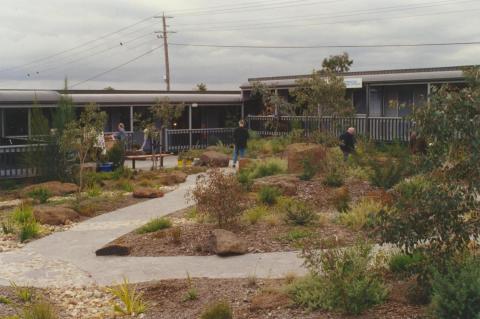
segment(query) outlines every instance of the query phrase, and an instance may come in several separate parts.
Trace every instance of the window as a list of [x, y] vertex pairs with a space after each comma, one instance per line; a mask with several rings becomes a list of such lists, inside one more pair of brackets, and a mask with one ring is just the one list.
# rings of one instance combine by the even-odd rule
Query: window
[[5, 136], [24, 136], [28, 135], [28, 109], [6, 109], [4, 113], [5, 117], [4, 121], [5, 125]]

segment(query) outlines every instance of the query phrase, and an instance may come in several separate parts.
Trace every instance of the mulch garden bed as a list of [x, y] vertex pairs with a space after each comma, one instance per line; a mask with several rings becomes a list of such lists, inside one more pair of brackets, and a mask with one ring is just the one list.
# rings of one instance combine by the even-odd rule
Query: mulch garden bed
[[[200, 278], [191, 280], [191, 284], [186, 280], [170, 280], [146, 283], [138, 286], [142, 291], [149, 305], [145, 318], [154, 319], [171, 318], [182, 319], [199, 318], [204, 308], [213, 303], [224, 300], [232, 304], [235, 319], [261, 319], [265, 318], [286, 319], [338, 319], [349, 318], [372, 319], [388, 318], [393, 319], [408, 319], [422, 318], [425, 311], [423, 307], [410, 305], [403, 297], [399, 297], [397, 293], [392, 293], [388, 300], [385, 304], [377, 306], [358, 316], [351, 316], [330, 312], [317, 311], [311, 312], [294, 306], [288, 295], [282, 292], [285, 283], [285, 279], [257, 279], [255, 283], [248, 279], [210, 279]], [[198, 300], [184, 300], [187, 291], [193, 287], [198, 291]], [[391, 282], [391, 292], [401, 289], [402, 282]]]

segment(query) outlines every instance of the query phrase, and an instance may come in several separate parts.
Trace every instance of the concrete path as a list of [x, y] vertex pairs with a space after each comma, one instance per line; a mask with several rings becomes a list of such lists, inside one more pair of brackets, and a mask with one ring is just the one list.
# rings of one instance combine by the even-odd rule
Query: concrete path
[[42, 287], [82, 286], [87, 285], [108, 285], [120, 282], [125, 275], [131, 283], [162, 279], [186, 278], [187, 272], [193, 277], [224, 278], [240, 278], [254, 275], [260, 278], [271, 278], [280, 277], [290, 272], [301, 274], [305, 272], [301, 265], [303, 261], [291, 252], [253, 254], [224, 258], [213, 256], [138, 257], [96, 257], [95, 251], [109, 242], [131, 231], [155, 217], [166, 215], [189, 206], [185, 198], [186, 193], [194, 184], [196, 176], [192, 174], [178, 189], [166, 194], [163, 198], [153, 199], [98, 216], [76, 225], [68, 231], [56, 233], [28, 244], [22, 249], [0, 254], [0, 285], [8, 285], [11, 280], [18, 284]]

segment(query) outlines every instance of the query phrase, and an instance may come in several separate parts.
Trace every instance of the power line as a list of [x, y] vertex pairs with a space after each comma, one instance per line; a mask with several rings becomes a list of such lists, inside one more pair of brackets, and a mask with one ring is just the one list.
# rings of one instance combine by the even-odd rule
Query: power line
[[84, 80], [77, 82], [70, 86], [72, 88], [84, 83], [85, 83], [98, 78], [104, 75], [114, 71], [133, 62], [138, 60], [147, 55], [163, 47], [163, 45], [160, 45], [149, 50], [140, 55], [137, 56], [125, 62], [105, 71], [95, 75], [85, 80]]
[[28, 66], [36, 63], [45, 61], [60, 56], [64, 54], [75, 50], [81, 48], [90, 44], [109, 37], [113, 35], [118, 34], [135, 26], [145, 22], [153, 18], [153, 15], [148, 17], [140, 20], [134, 23], [121, 28], [103, 35], [91, 40], [87, 41], [75, 46], [56, 53], [51, 55], [47, 56], [28, 62], [24, 64], [8, 68], [2, 69], [1, 68], [0, 73], [14, 70]]
[[395, 44], [381, 44], [343, 45], [323, 45], [301, 46], [287, 46], [249, 45], [235, 45], [213, 44], [203, 44], [181, 43], [170, 43], [170, 45], [178, 46], [191, 47], [225, 48], [233, 48], [256, 49], [313, 49], [336, 48], [386, 48], [409, 47], [417, 47], [440, 46], [451, 46], [474, 45], [479, 45], [480, 41], [473, 41], [469, 42], [458, 42], [436, 43], [424, 43], [402, 44], [401, 43]]
[[[431, 7], [442, 6], [450, 4], [450, 1], [436, 1], [414, 6], [398, 6], [378, 8], [373, 10], [364, 10], [346, 11], [342, 14], [332, 15], [319, 15], [297, 16], [288, 18], [284, 18], [279, 22], [274, 22], [276, 19], [265, 22], [252, 24], [247, 22], [238, 26], [232, 25], [225, 26], [229, 29], [219, 30], [220, 24], [212, 25], [213, 29], [181, 29], [182, 32], [193, 31], [199, 32], [200, 31], [227, 31], [244, 30], [262, 28], [268, 28], [268, 25], [275, 29], [277, 25], [284, 26], [298, 26], [313, 25], [330, 24], [330, 22], [323, 22], [312, 24], [306, 24], [303, 22], [297, 25], [287, 25], [283, 22], [296, 21], [299, 19], [326, 19], [363, 15], [375, 13], [379, 14], [382, 13], [386, 13], [392, 11], [396, 12], [401, 11], [406, 11], [415, 9], [419, 9]], [[476, 2], [474, 0], [459, 1], [463, 3], [468, 2]]]

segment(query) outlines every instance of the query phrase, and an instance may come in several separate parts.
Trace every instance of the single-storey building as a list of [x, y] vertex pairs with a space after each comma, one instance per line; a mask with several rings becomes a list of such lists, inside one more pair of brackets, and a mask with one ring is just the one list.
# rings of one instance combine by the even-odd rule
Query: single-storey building
[[[402, 117], [410, 114], [413, 105], [420, 105], [426, 102], [433, 86], [448, 83], [461, 86], [465, 81], [462, 70], [467, 66], [454, 66], [452, 67], [424, 68], [349, 72], [338, 74], [343, 76], [347, 89], [347, 94], [356, 110], [357, 116], [384, 117]], [[280, 96], [292, 102], [293, 100], [290, 90], [297, 86], [297, 80], [310, 77], [310, 75], [293, 75], [285, 76], [251, 78], [241, 86], [243, 103], [259, 112], [260, 108], [259, 102], [251, 99], [252, 85], [256, 82], [260, 82], [269, 86]]]

